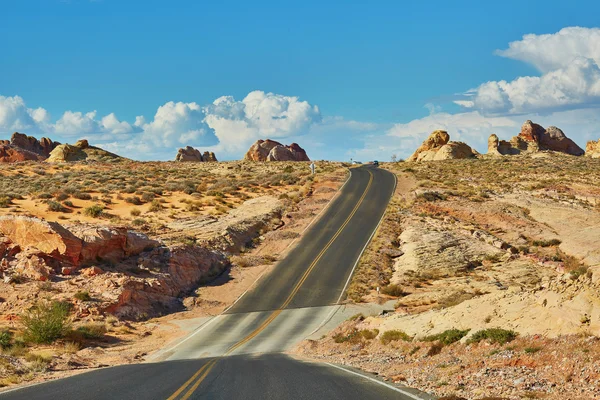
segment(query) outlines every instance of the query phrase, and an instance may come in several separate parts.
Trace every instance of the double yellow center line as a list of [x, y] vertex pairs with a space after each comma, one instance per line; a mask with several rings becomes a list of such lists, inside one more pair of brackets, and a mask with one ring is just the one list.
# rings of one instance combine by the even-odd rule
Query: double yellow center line
[[[348, 224], [364, 200], [369, 190], [373, 180], [373, 175], [371, 171], [368, 172], [370, 176], [365, 190], [352, 211], [334, 235], [324, 247], [304, 273], [280, 308], [272, 312], [266, 320], [257, 328], [245, 337], [230, 347], [222, 356], [227, 356], [251, 340], [263, 331], [290, 303], [319, 261]], [[166, 400], [174, 400], [184, 392], [181, 400], [187, 400], [194, 392], [210, 372], [212, 368], [216, 365], [218, 358], [212, 359], [203, 366], [175, 392]]]

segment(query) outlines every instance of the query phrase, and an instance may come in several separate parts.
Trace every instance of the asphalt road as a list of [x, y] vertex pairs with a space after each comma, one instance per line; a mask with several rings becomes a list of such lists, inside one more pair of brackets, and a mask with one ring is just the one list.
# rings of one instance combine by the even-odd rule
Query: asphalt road
[[339, 194], [291, 252], [283, 259], [226, 313], [210, 320], [177, 345], [160, 350], [155, 357], [159, 362], [108, 368], [1, 394], [0, 399], [161, 399], [411, 399], [422, 398], [390, 386], [386, 386], [371, 378], [344, 371], [330, 365], [305, 362], [279, 354], [308, 336], [336, 314], [347, 283], [357, 261], [382, 217], [395, 186], [395, 177], [389, 172], [368, 166], [352, 169], [350, 177]]

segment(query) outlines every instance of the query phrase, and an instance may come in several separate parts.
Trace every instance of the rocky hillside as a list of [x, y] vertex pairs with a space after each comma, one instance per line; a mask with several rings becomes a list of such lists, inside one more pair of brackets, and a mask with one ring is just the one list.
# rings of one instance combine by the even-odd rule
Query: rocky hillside
[[406, 161], [434, 161], [454, 159], [464, 159], [476, 157], [478, 153], [465, 143], [461, 142], [450, 141], [450, 136], [446, 131], [440, 130], [436, 130], [430, 134], [430, 135], [423, 143]]
[[311, 161], [304, 150], [298, 144], [294, 143], [288, 146], [282, 144], [276, 141], [268, 139], [266, 140], [259, 140], [253, 144], [245, 155], [243, 160], [252, 161]]
[[524, 153], [534, 153], [540, 151], [554, 151], [576, 156], [582, 156], [585, 152], [579, 146], [565, 135], [563, 131], [556, 127], [552, 126], [546, 129], [528, 119], [522, 126], [520, 133], [509, 141], [501, 140], [493, 133], [488, 140], [488, 154], [493, 155], [512, 155]]

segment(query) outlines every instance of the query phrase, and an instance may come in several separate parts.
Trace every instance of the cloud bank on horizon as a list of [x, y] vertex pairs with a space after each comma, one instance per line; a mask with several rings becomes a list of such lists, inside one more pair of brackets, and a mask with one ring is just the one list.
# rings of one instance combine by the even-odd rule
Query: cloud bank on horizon
[[495, 51], [497, 55], [530, 64], [539, 71], [540, 76], [522, 76], [509, 81], [488, 81], [464, 92], [454, 102], [463, 109], [456, 113], [442, 112], [440, 105], [425, 105], [431, 111], [428, 116], [405, 123], [387, 124], [348, 120], [338, 116], [322, 116], [319, 107], [297, 97], [259, 91], [250, 92], [242, 101], [229, 96], [223, 96], [206, 105], [171, 101], [159, 106], [151, 120], [139, 115], [133, 122], [119, 120], [115, 113], [99, 117], [95, 111], [84, 112], [67, 110], [55, 121], [43, 107], [30, 108], [20, 96], [0, 96], [0, 134], [18, 131], [36, 135], [47, 135], [62, 142], [86, 138], [94, 144], [134, 159], [172, 159], [177, 147], [189, 145], [216, 152], [221, 159], [238, 159], [256, 139], [269, 138], [300, 142], [308, 151], [334, 159], [358, 158], [387, 159], [392, 154], [407, 157], [430, 132], [436, 129], [448, 130], [453, 140], [466, 141], [481, 151], [485, 151], [487, 139], [492, 132], [505, 139], [516, 134], [524, 120], [531, 119], [545, 126], [556, 125], [583, 147], [587, 140], [600, 138], [600, 28], [567, 27], [553, 34], [527, 34], [520, 40], [509, 43], [508, 49]]

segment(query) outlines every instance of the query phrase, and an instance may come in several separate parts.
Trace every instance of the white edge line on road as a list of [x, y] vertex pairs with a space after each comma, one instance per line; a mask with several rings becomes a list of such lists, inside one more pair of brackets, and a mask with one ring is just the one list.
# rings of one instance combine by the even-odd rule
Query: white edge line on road
[[329, 366], [354, 375], [361, 377], [378, 384], [400, 393], [415, 400], [427, 400], [424, 398], [418, 396], [407, 391], [405, 391], [399, 388], [386, 383], [379, 380], [345, 368], [337, 365], [325, 362], [325, 364]]
[[[151, 358], [156, 355], [165, 354], [173, 350], [187, 341], [213, 323], [218, 317], [223, 315], [230, 309], [250, 290], [251, 290], [264, 274], [266, 271], [265, 269], [255, 280], [234, 302], [220, 313], [213, 317], [208, 321], [203, 324], [185, 338], [171, 347], [165, 350], [159, 350], [150, 357]], [[339, 195], [350, 179], [352, 174], [352, 169], [348, 168], [349, 173], [347, 178], [343, 185], [338, 190], [336, 194], [332, 197], [327, 205], [314, 217], [300, 234], [300, 237], [307, 231], [318, 218], [332, 203]], [[296, 237], [284, 250], [285, 253], [298, 239]]]
[[[325, 325], [326, 325], [333, 316], [341, 307], [340, 302], [345, 293], [347, 288], [363, 254], [381, 225], [387, 213], [387, 204], [386, 209], [381, 217], [379, 222], [361, 251], [352, 269], [350, 274], [340, 295], [336, 303], [337, 307], [333, 309], [330, 313], [316, 329], [310, 333], [307, 337], [312, 335], [315, 333]], [[388, 201], [388, 206], [396, 191], [397, 185], [397, 176], [393, 173], [395, 181], [394, 188], [390, 197]]]

